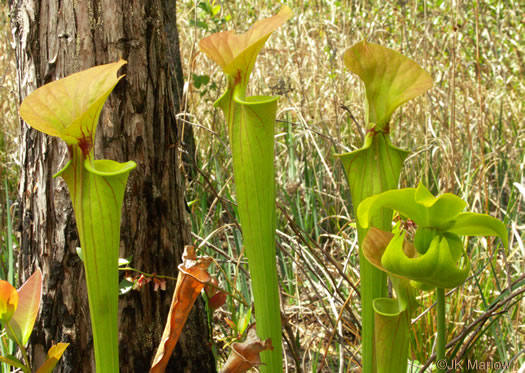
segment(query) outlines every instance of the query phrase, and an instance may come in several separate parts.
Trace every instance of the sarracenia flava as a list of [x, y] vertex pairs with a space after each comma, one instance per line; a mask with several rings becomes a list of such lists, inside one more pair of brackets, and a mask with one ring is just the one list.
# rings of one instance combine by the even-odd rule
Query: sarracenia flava
[[[366, 121], [367, 133], [362, 148], [349, 153], [338, 155], [342, 162], [348, 179], [354, 213], [358, 221], [357, 208], [360, 202], [367, 197], [398, 187], [401, 169], [408, 152], [393, 146], [390, 140], [390, 120], [393, 113], [400, 105], [422, 94], [432, 87], [432, 78], [418, 64], [399, 53], [379, 45], [362, 41], [344, 52], [344, 61], [347, 68], [359, 76], [364, 83], [366, 91]], [[387, 296], [386, 274], [374, 267], [363, 257], [362, 242], [368, 230], [358, 225], [358, 238], [360, 249], [360, 269], [362, 316], [362, 364], [364, 373], [378, 372], [375, 360], [374, 333], [374, 322], [375, 318], [373, 300]], [[388, 209], [380, 209], [371, 217], [372, 225], [387, 231], [391, 230], [392, 211]]]
[[273, 349], [261, 353], [262, 366], [261, 371], [275, 373], [282, 371], [282, 358], [279, 292], [276, 265], [275, 231], [276, 227], [275, 202], [274, 135], [276, 113], [278, 97], [259, 96], [246, 98], [246, 88], [258, 54], [273, 31], [286, 22], [293, 14], [289, 7], [283, 6], [277, 15], [257, 22], [244, 34], [236, 35], [233, 31], [219, 32], [200, 41], [199, 48], [221, 66], [228, 79], [226, 91], [215, 104], [222, 109], [226, 118], [233, 157], [233, 164], [239, 214], [246, 252], [251, 276], [258, 336], [264, 340], [271, 337]]
[[26, 97], [20, 108], [20, 115], [30, 126], [49, 135], [59, 137], [67, 143], [70, 159], [64, 168], [54, 176], [61, 176], [66, 181], [73, 204], [86, 275], [89, 303], [92, 325], [97, 373], [114, 373], [119, 371], [118, 342], [118, 296], [119, 292], [118, 269], [121, 211], [124, 193], [129, 173], [137, 165], [132, 161], [121, 163], [110, 160], [94, 160], [95, 131], [102, 108], [107, 98], [122, 77], [117, 77], [117, 72], [127, 61], [121, 60], [117, 62], [91, 68], [43, 86]]

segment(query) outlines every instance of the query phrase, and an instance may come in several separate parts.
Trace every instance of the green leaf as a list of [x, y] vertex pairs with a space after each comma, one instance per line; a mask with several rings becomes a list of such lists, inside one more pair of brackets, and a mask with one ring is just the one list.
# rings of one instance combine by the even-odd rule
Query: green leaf
[[[374, 135], [370, 133], [366, 136], [364, 146], [356, 151], [335, 156], [341, 159], [349, 183], [352, 200], [358, 223], [358, 229], [362, 229], [362, 240], [370, 223], [385, 230], [390, 230], [391, 224], [392, 210], [380, 208], [389, 206], [379, 206], [385, 197], [375, 203], [376, 196], [384, 195], [388, 196], [395, 192], [399, 181], [399, 177], [403, 163], [409, 152], [398, 148], [392, 145], [387, 135], [381, 133]], [[358, 208], [368, 196], [367, 208]]]
[[190, 20], [190, 25], [204, 30], [207, 31], [208, 31], [208, 26], [206, 22], [199, 20], [192, 20], [194, 19]]
[[32, 275], [21, 287], [18, 291], [19, 297], [19, 301], [18, 306], [12, 318], [8, 321], [9, 328], [7, 328], [9, 334], [10, 334], [9, 329], [13, 332], [17, 342], [24, 346], [26, 345], [32, 332], [38, 313], [41, 299], [42, 277], [40, 269], [37, 269]]
[[237, 331], [241, 336], [250, 324], [251, 314], [251, 307], [249, 307], [242, 317], [238, 320], [237, 327]]
[[51, 373], [58, 362], [62, 356], [69, 344], [70, 343], [58, 343], [57, 345], [53, 345], [48, 352], [48, 359], [44, 363], [44, 364], [40, 366], [36, 373]]
[[93, 146], [96, 127], [101, 110], [107, 98], [118, 82], [125, 75], [116, 76], [117, 71], [128, 62], [121, 60], [114, 63], [94, 67], [42, 86], [25, 98], [20, 107], [20, 116], [32, 127], [49, 135], [59, 137], [69, 144], [79, 144], [84, 150], [86, 155]]
[[212, 15], [212, 8], [211, 4], [207, 1], [202, 1], [196, 6], [205, 12], [207, 14]]
[[471, 236], [499, 236], [503, 243], [504, 247], [508, 250], [508, 235], [504, 224], [499, 220], [486, 214], [470, 213], [462, 213], [457, 216], [453, 224], [447, 231], [460, 235]]
[[205, 86], [209, 83], [210, 79], [211, 78], [207, 75], [199, 75], [193, 74], [193, 81], [195, 88], [199, 89], [202, 87], [200, 86]]
[[84, 261], [83, 253], [82, 252], [82, 248], [80, 247], [76, 247], [76, 252], [82, 262]]
[[118, 265], [119, 267], [126, 266], [130, 264], [130, 260], [126, 258], [118, 258]]
[[433, 84], [432, 79], [429, 74], [413, 61], [397, 52], [379, 45], [362, 41], [344, 52], [344, 62], [348, 69], [359, 76], [365, 84], [368, 106], [367, 115], [368, 113], [367, 123], [374, 123], [378, 130], [385, 130], [393, 112], [398, 107], [409, 100], [418, 96], [430, 89]]
[[124, 279], [121, 280], [119, 284], [119, 295], [123, 295], [127, 293], [133, 289], [133, 282], [131, 282], [124, 278]]
[[16, 368], [22, 369], [23, 372], [27, 371], [26, 367], [25, 366], [19, 359], [12, 355], [8, 355], [7, 357], [1, 356], [0, 357], [0, 361], [4, 363], [8, 364]]

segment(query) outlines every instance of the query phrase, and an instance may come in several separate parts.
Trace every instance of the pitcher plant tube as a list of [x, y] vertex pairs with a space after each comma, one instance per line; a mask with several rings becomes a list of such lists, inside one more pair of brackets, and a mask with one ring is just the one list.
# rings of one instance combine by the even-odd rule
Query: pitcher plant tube
[[445, 359], [445, 289], [461, 285], [467, 277], [470, 270], [470, 261], [460, 236], [499, 236], [505, 249], [508, 249], [508, 238], [504, 224], [496, 218], [483, 214], [462, 212], [468, 204], [456, 196], [447, 192], [437, 197], [433, 196], [421, 182], [417, 188], [410, 188], [388, 191], [365, 199], [358, 207], [358, 218], [363, 228], [369, 228], [372, 223], [372, 217], [380, 210], [386, 208], [397, 211], [401, 216], [412, 220], [417, 226], [413, 244], [405, 240], [406, 232], [396, 228], [394, 234], [375, 228], [369, 230], [363, 242], [364, 254], [372, 264], [381, 270], [390, 273], [395, 278], [410, 282], [413, 287], [426, 290], [437, 288], [438, 312], [436, 354], [438, 360]]
[[[359, 222], [357, 208], [361, 201], [370, 196], [398, 187], [401, 169], [408, 152], [392, 145], [390, 138], [390, 121], [393, 113], [400, 105], [422, 94], [431, 88], [433, 84], [431, 77], [418, 64], [406, 57], [392, 50], [379, 45], [362, 41], [344, 52], [344, 63], [349, 70], [359, 76], [364, 83], [366, 92], [365, 118], [367, 131], [362, 148], [349, 153], [336, 155], [341, 159], [349, 184], [354, 214]], [[358, 232], [361, 291], [362, 323], [362, 364], [364, 373], [376, 372], [374, 337], [374, 320], [373, 299], [385, 297], [387, 293], [386, 274], [373, 266], [363, 256], [362, 245], [367, 229], [357, 224]], [[373, 225], [390, 232], [391, 227], [392, 211], [388, 209], [380, 209], [371, 218]]]
[[246, 98], [246, 88], [258, 54], [273, 31], [290, 19], [294, 13], [287, 7], [283, 5], [277, 15], [257, 22], [244, 34], [236, 35], [233, 31], [219, 32], [201, 40], [199, 44], [200, 49], [219, 65], [227, 76], [227, 89], [214, 105], [222, 109], [226, 118], [233, 157], [233, 165], [240, 222], [251, 276], [258, 336], [263, 340], [271, 338], [274, 350], [261, 352], [262, 363], [261, 371], [276, 373], [282, 371], [282, 357], [279, 291], [276, 267], [276, 253], [275, 236], [276, 224], [275, 201], [274, 138], [277, 103], [278, 97], [258, 96]]
[[63, 169], [56, 174], [64, 179], [68, 187], [73, 205], [85, 269], [94, 342], [94, 347], [97, 373], [113, 373], [119, 371], [118, 345], [118, 263], [120, 236], [121, 209], [128, 176], [130, 171], [137, 166], [134, 162], [119, 163], [111, 160], [94, 160], [95, 131], [102, 108], [107, 98], [123, 75], [117, 77], [117, 72], [127, 61], [121, 60], [117, 62], [91, 68], [40, 87], [24, 99], [20, 109], [20, 115], [30, 126], [46, 134], [59, 137], [66, 142], [70, 159]]

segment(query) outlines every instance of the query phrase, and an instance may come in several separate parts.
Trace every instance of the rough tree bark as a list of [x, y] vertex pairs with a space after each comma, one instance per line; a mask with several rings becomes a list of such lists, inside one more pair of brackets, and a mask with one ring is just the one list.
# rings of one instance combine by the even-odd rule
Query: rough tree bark
[[[11, 23], [15, 35], [20, 99], [43, 84], [93, 66], [116, 61], [121, 57], [129, 61], [123, 71], [126, 75], [111, 95], [102, 113], [97, 133], [95, 157], [121, 161], [134, 160], [138, 166], [130, 175], [123, 208], [120, 257], [133, 257], [132, 265], [144, 271], [175, 276], [184, 246], [190, 239], [184, 214], [183, 183], [178, 168], [180, 158], [176, 114], [180, 107], [183, 83], [175, 18], [175, 0], [11, 0]], [[43, 362], [47, 350], [54, 342], [71, 342], [56, 372], [94, 372], [91, 330], [83, 267], [75, 251], [79, 243], [68, 190], [62, 179], [53, 179], [52, 175], [64, 165], [67, 150], [60, 140], [38, 133], [22, 123], [21, 140], [21, 164], [23, 169], [19, 184], [20, 238], [21, 250], [18, 259], [21, 283], [39, 266], [44, 274], [43, 298], [40, 315], [30, 342], [32, 359], [36, 367]], [[156, 292], [149, 286], [120, 298], [120, 350], [121, 372], [147, 372], [166, 320], [174, 284], [165, 292]], [[208, 333], [203, 304], [199, 301], [191, 314], [167, 372], [215, 372], [214, 362], [208, 343]]]

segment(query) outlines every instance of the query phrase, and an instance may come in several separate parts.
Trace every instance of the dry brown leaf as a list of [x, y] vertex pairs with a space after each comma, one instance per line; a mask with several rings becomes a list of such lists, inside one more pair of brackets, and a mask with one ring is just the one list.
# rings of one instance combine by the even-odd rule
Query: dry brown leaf
[[243, 373], [250, 369], [261, 365], [260, 352], [267, 350], [273, 350], [271, 339], [269, 338], [264, 341], [260, 340], [256, 333], [256, 329], [252, 326], [248, 331], [245, 342], [232, 344], [232, 351], [221, 373]]
[[170, 310], [161, 341], [151, 367], [150, 373], [163, 373], [174, 350], [184, 325], [196, 299], [205, 285], [210, 279], [207, 269], [211, 261], [210, 257], [201, 257], [197, 258], [195, 252], [195, 247], [187, 245], [183, 255], [183, 262], [178, 268], [179, 272], [175, 291], [172, 300]]

